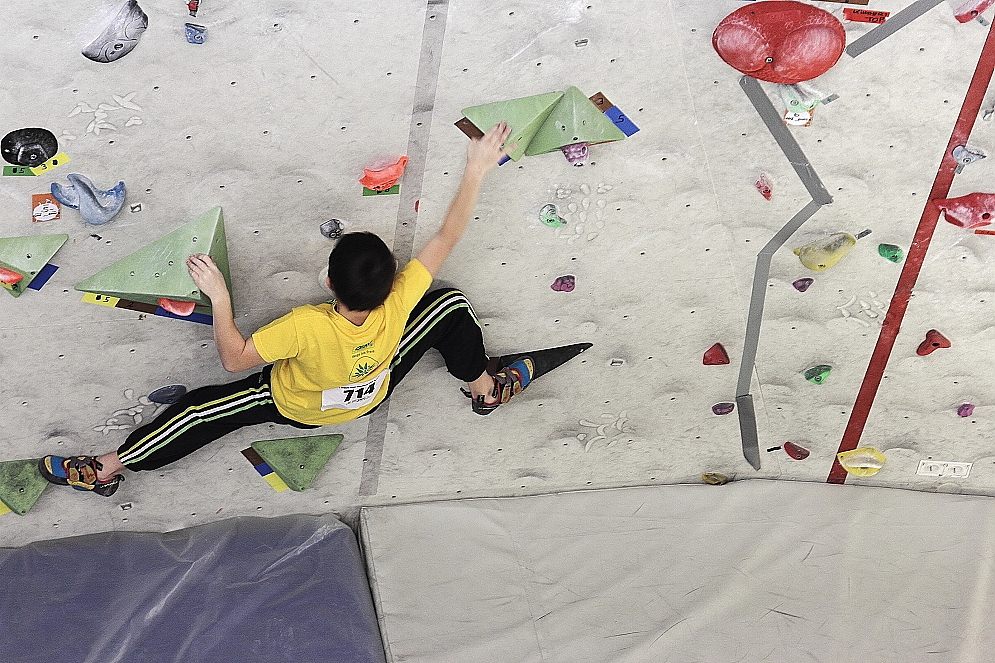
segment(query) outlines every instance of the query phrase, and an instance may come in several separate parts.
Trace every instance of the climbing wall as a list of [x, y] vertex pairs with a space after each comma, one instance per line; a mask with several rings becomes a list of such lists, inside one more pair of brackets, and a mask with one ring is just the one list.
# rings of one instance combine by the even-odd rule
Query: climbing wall
[[[161, 407], [147, 396], [168, 385], [198, 386], [229, 379], [218, 363], [209, 325], [90, 297], [73, 286], [218, 206], [222, 207], [236, 318], [246, 334], [300, 303], [322, 302], [321, 269], [332, 244], [318, 229], [328, 219], [381, 234], [403, 259], [416, 253], [437, 227], [458, 182], [467, 137], [454, 126], [465, 108], [570, 88], [606, 98], [639, 130], [623, 140], [591, 146], [588, 163], [577, 168], [558, 152], [522, 157], [490, 172], [466, 235], [439, 277], [470, 295], [493, 354], [590, 341], [593, 347], [484, 419], [474, 414], [437, 357], [426, 357], [375, 416], [323, 431], [345, 438], [308, 490], [276, 492], [239, 452], [255, 441], [300, 435], [275, 426], [237, 433], [164, 470], [131, 476], [111, 500], [47, 489], [26, 516], [4, 514], [0, 545], [108, 529], [171, 529], [234, 515], [330, 512], [352, 515], [359, 506], [436, 498], [513, 495], [585, 488], [700, 481], [701, 474], [859, 483], [978, 493], [995, 492], [990, 437], [986, 307], [995, 295], [983, 268], [995, 238], [939, 220], [934, 233], [915, 235], [940, 172], [951, 171], [949, 198], [986, 190], [992, 103], [983, 74], [988, 27], [975, 18], [960, 23], [946, 1], [805, 2], [838, 18], [850, 51], [802, 90], [816, 104], [808, 126], [784, 124], [794, 93], [736, 71], [713, 48], [713, 32], [728, 14], [754, 4], [735, 0], [607, 3], [596, 0], [545, 3], [407, 0], [380, 8], [311, 0], [256, 4], [203, 0], [195, 17], [181, 0], [139, 3], [149, 26], [111, 62], [92, 61], [81, 54], [126, 3], [58, 1], [45, 11], [24, 3], [3, 7], [4, 115], [0, 133], [46, 127], [67, 159], [29, 175], [1, 177], [0, 238], [68, 234], [49, 262], [58, 268], [41, 289], [0, 298], [0, 460], [106, 451]], [[58, 219], [40, 204], [70, 174], [82, 174], [101, 192], [125, 181], [127, 194], [113, 219], [95, 226], [63, 203]], [[394, 163], [402, 154], [409, 159], [397, 193], [362, 195], [362, 170]], [[873, 477], [854, 477], [835, 465], [837, 451], [866, 446], [883, 453], [884, 465]], [[807, 254], [839, 260], [824, 270], [810, 270], [792, 249], [842, 233], [855, 240], [850, 250]], [[950, 147], [955, 125], [969, 161], [956, 176]], [[929, 329], [939, 332], [951, 345], [917, 355]], [[845, 10], [888, 13], [885, 23], [846, 20]], [[957, 475], [947, 461], [973, 463], [968, 478]], [[916, 474], [923, 459], [935, 475]]]

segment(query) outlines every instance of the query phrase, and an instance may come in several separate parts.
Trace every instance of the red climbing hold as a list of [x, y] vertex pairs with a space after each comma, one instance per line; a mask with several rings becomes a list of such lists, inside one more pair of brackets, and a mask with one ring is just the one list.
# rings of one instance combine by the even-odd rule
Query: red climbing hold
[[729, 357], [724, 347], [720, 343], [716, 343], [704, 353], [702, 361], [704, 365], [721, 365], [730, 363]]
[[995, 0], [965, 0], [956, 4], [954, 8], [955, 17], [959, 22], [964, 23], [976, 19], [993, 4], [995, 4]]
[[917, 353], [920, 356], [925, 356], [931, 353], [938, 348], [947, 348], [951, 347], [951, 342], [939, 332], [935, 329], [931, 329], [926, 333], [925, 340], [918, 346]]
[[732, 12], [719, 23], [714, 32], [712, 40], [713, 48], [726, 63], [748, 76], [773, 83], [792, 84], [813, 79], [829, 70], [842, 55], [846, 42], [846, 34], [841, 22], [827, 11], [797, 1], [772, 0], [748, 4]]
[[156, 303], [163, 309], [168, 312], [179, 316], [186, 317], [192, 314], [195, 308], [196, 303], [192, 301], [173, 300], [166, 298], [158, 298]]
[[793, 442], [788, 441], [784, 443], [783, 448], [790, 457], [796, 460], [803, 460], [809, 456], [810, 454], [809, 450]]
[[995, 211], [995, 194], [977, 192], [958, 197], [947, 199], [937, 199], [932, 202], [943, 211], [945, 220], [954, 225], [964, 228], [972, 228], [992, 224]]
[[364, 169], [364, 176], [359, 181], [365, 188], [380, 192], [385, 191], [393, 186], [402, 175], [405, 166], [407, 162], [407, 156], [401, 156], [394, 164], [378, 170], [374, 170]]
[[23, 279], [23, 275], [15, 271], [0, 267], [0, 282], [9, 285], [14, 285]]

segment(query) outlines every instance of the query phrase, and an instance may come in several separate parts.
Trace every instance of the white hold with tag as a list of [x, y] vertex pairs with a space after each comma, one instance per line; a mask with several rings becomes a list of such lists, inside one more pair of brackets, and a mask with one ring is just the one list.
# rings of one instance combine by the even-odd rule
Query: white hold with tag
[[784, 115], [784, 123], [790, 126], [809, 126], [811, 123], [813, 114], [812, 111], [786, 111]]
[[389, 370], [383, 370], [373, 379], [365, 382], [346, 385], [322, 391], [322, 397], [321, 410], [336, 409], [358, 409], [371, 404], [389, 374]]

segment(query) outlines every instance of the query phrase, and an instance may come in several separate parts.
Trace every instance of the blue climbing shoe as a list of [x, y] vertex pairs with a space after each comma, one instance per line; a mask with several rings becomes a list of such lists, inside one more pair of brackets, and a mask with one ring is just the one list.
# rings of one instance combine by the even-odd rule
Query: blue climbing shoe
[[124, 477], [119, 474], [115, 475], [110, 479], [103, 481], [98, 480], [97, 473], [102, 467], [101, 463], [91, 456], [62, 457], [49, 455], [39, 459], [38, 466], [39, 471], [46, 480], [53, 484], [70, 486], [77, 490], [90, 491], [105, 497], [109, 497], [114, 494]]
[[471, 405], [474, 413], [482, 415], [486, 415], [518, 394], [530, 383], [535, 372], [533, 360], [529, 357], [525, 356], [515, 360], [505, 367], [491, 373], [494, 385], [489, 397], [497, 401], [488, 405], [483, 394], [472, 399]]

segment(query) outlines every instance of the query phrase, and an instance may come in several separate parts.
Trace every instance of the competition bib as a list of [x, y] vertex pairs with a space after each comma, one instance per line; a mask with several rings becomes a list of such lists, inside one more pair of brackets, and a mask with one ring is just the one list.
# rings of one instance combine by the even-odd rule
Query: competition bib
[[347, 385], [322, 391], [322, 397], [321, 410], [336, 409], [357, 409], [371, 404], [389, 374], [389, 368], [381, 372], [373, 379], [366, 382]]

